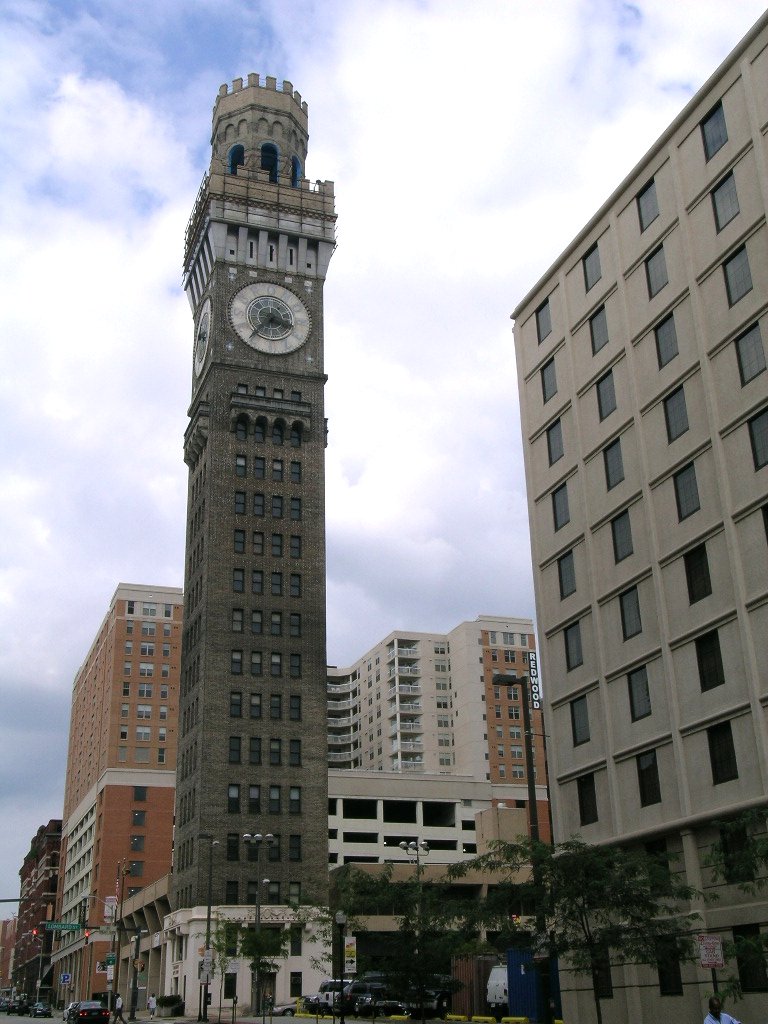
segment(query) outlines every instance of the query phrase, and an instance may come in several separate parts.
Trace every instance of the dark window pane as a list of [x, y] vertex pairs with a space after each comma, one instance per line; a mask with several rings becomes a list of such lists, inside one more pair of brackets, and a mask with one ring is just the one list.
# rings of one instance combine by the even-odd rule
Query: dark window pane
[[551, 465], [563, 457], [564, 452], [563, 443], [562, 424], [559, 418], [547, 429], [547, 441], [549, 464]]
[[680, 522], [700, 509], [700, 505], [695, 468], [694, 463], [690, 463], [673, 476], [673, 478], [678, 515]]
[[766, 970], [765, 949], [758, 924], [747, 924], [733, 927], [733, 937], [736, 948], [736, 958], [740, 985], [743, 992], [768, 992], [768, 974]]
[[701, 691], [704, 692], [724, 684], [725, 680], [718, 631], [714, 630], [697, 638], [695, 644]]
[[589, 319], [592, 350], [594, 355], [608, 343], [609, 339], [605, 307], [603, 306]]
[[618, 439], [604, 449], [603, 455], [607, 490], [611, 489], [624, 480], [623, 462], [620, 439]]
[[642, 632], [642, 626], [639, 602], [639, 596], [637, 587], [633, 587], [621, 594], [619, 598], [623, 639], [626, 640]]
[[629, 556], [633, 553], [633, 545], [629, 512], [625, 511], [614, 518], [611, 522], [611, 528], [615, 561], [618, 562]]
[[582, 259], [585, 285], [586, 291], [589, 291], [600, 279], [602, 275], [598, 245], [594, 244]]
[[566, 666], [569, 671], [579, 666], [583, 663], [583, 657], [580, 627], [580, 623], [577, 622], [565, 628], [564, 633], [565, 654]]
[[590, 774], [577, 778], [577, 787], [580, 823], [582, 826], [596, 822], [598, 818], [594, 774]]
[[548, 298], [537, 310], [535, 315], [538, 341], [540, 343], [550, 334], [552, 329], [551, 320], [551, 312]]
[[661, 798], [656, 751], [651, 750], [637, 756], [636, 760], [640, 801], [642, 806], [646, 806], [660, 802]]
[[756, 471], [768, 464], [768, 409], [751, 418], [748, 424], [753, 455], [754, 466]]
[[706, 544], [701, 544], [684, 555], [684, 561], [687, 585], [690, 603], [692, 604], [710, 595], [712, 591], [706, 548]]
[[558, 572], [560, 592], [561, 599], [566, 597], [575, 592], [576, 588], [574, 559], [573, 552], [569, 551], [558, 559]]
[[637, 201], [638, 215], [641, 231], [643, 231], [659, 216], [659, 210], [655, 183], [654, 179], [637, 195]]
[[658, 940], [657, 949], [657, 966], [659, 986], [659, 994], [665, 996], [672, 996], [683, 995], [683, 987], [680, 963], [680, 953], [676, 941], [672, 938], [663, 938]]
[[736, 340], [736, 349], [741, 382], [743, 386], [763, 372], [766, 367], [765, 355], [759, 326], [757, 324]]
[[706, 160], [710, 160], [728, 140], [726, 124], [722, 104], [718, 104], [701, 123], [702, 138]]
[[614, 381], [612, 369], [598, 381], [596, 386], [598, 403], [599, 417], [601, 421], [616, 409], [616, 402]]
[[660, 369], [673, 359], [678, 353], [678, 346], [675, 323], [673, 314], [671, 314], [659, 323], [655, 329], [655, 337], [656, 343], [658, 364]]
[[589, 721], [587, 700], [587, 696], [582, 696], [572, 701], [570, 705], [573, 745], [576, 746], [588, 741], [590, 737]]
[[752, 290], [753, 285], [746, 247], [743, 246], [726, 261], [723, 266], [725, 276], [726, 288], [729, 303], [731, 307]]
[[627, 675], [631, 720], [636, 721], [651, 714], [651, 705], [646, 666], [643, 666], [631, 672]]
[[557, 386], [555, 362], [553, 357], [541, 368], [541, 376], [542, 394], [544, 403], [550, 400], [557, 392]]
[[664, 412], [668, 439], [670, 443], [687, 431], [689, 427], [684, 387], [680, 386], [664, 400]]
[[659, 246], [646, 260], [646, 273], [649, 298], [653, 298], [668, 282], [668, 275], [664, 250], [663, 246]]
[[715, 221], [718, 232], [733, 219], [739, 212], [739, 206], [734, 175], [730, 172], [715, 188], [712, 192], [712, 198]]
[[567, 484], [563, 484], [552, 493], [552, 498], [554, 525], [555, 532], [560, 529], [569, 522], [570, 518], [569, 511]]
[[713, 784], [716, 785], [739, 778], [730, 720], [718, 724], [707, 729], [707, 733]]

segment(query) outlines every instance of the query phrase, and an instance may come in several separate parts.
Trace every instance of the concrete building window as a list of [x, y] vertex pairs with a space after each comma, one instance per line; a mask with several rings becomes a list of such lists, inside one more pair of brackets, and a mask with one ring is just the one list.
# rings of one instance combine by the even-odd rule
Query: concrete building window
[[700, 124], [705, 157], [708, 162], [728, 141], [727, 129], [722, 104], [718, 103], [708, 115], [704, 118]]
[[564, 483], [552, 493], [552, 501], [554, 525], [555, 532], [559, 530], [567, 524], [570, 520], [567, 483]]
[[701, 544], [691, 550], [684, 555], [684, 562], [687, 586], [690, 604], [694, 604], [712, 593], [711, 581], [705, 544]]
[[290, 481], [293, 483], [301, 483], [301, 462], [297, 461], [291, 461], [290, 466]]
[[261, 610], [253, 610], [251, 613], [251, 634], [256, 635], [261, 635], [263, 631], [263, 614]]
[[302, 717], [301, 695], [293, 694], [289, 698], [289, 719], [293, 721], [300, 721]]
[[639, 601], [639, 595], [636, 585], [622, 593], [619, 598], [623, 640], [625, 641], [642, 632], [642, 625]]
[[230, 717], [240, 718], [242, 715], [242, 693], [239, 691], [231, 691], [229, 701], [229, 713]]
[[598, 814], [594, 774], [591, 773], [577, 778], [577, 789], [580, 825], [584, 826], [598, 821]]
[[237, 168], [244, 165], [245, 152], [242, 144], [236, 144], [230, 148], [227, 158], [227, 164], [228, 174], [237, 175]]
[[292, 786], [289, 790], [289, 812], [293, 814], [301, 813], [302, 806], [301, 795], [301, 787], [297, 786]]
[[641, 806], [647, 806], [661, 802], [661, 797], [656, 750], [651, 750], [638, 755], [636, 759], [639, 792]]
[[244, 570], [236, 568], [233, 571], [232, 584], [234, 593], [240, 593], [244, 591]]
[[547, 430], [546, 434], [549, 462], [550, 466], [563, 457], [564, 453], [562, 427], [561, 419], [557, 419]]
[[290, 574], [290, 597], [301, 597], [301, 574]]
[[152, 705], [140, 704], [137, 707], [137, 719], [141, 720], [148, 719], [152, 718]]
[[617, 516], [611, 521], [611, 527], [613, 547], [615, 562], [617, 563], [630, 556], [633, 552], [633, 545], [629, 512], [630, 511], [626, 510]]
[[262, 715], [262, 698], [261, 693], [251, 693], [249, 703], [249, 713], [251, 719], [261, 719]]
[[279, 423], [274, 423], [272, 430], [272, 443], [279, 446], [284, 444], [284, 430], [283, 425]]
[[278, 785], [273, 785], [269, 787], [269, 794], [268, 809], [270, 814], [277, 814], [281, 813], [281, 787]]
[[239, 861], [240, 857], [240, 838], [239, 833], [228, 833], [226, 841], [226, 861]]
[[659, 994], [663, 996], [680, 996], [684, 995], [680, 963], [680, 952], [674, 938], [664, 938], [658, 940], [657, 949], [657, 966], [659, 990]]
[[283, 675], [282, 656], [281, 652], [272, 652], [270, 659], [270, 673], [272, 677], [279, 677]]
[[271, 738], [269, 742], [269, 764], [272, 766], [280, 766], [282, 763], [282, 744], [280, 738]]
[[601, 279], [602, 274], [598, 244], [596, 242], [585, 254], [582, 260], [585, 288], [587, 292]]
[[759, 326], [756, 324], [736, 340], [736, 348], [740, 379], [743, 387], [766, 369], [765, 355]]
[[234, 494], [234, 510], [236, 514], [245, 514], [246, 504], [246, 493], [243, 491], [236, 491]]
[[577, 746], [589, 741], [590, 737], [589, 719], [587, 699], [586, 694], [573, 700], [570, 704], [572, 735], [573, 745]]
[[241, 736], [230, 736], [228, 746], [228, 762], [232, 764], [237, 764], [241, 763]]
[[746, 246], [741, 246], [723, 265], [728, 302], [731, 307], [752, 290], [753, 285]]
[[742, 992], [768, 992], [768, 974], [766, 967], [763, 939], [759, 924], [745, 924], [733, 927], [733, 939], [736, 946], [736, 957], [739, 980]]
[[280, 888], [280, 882], [276, 881], [269, 881], [267, 889], [267, 903], [270, 905], [279, 905], [281, 901]]
[[263, 493], [255, 493], [253, 499], [253, 512], [254, 516], [261, 517], [265, 516], [265, 497]]
[[618, 438], [605, 448], [603, 452], [604, 465], [607, 490], [611, 489], [624, 480], [623, 460], [622, 455], [620, 438]]
[[302, 428], [300, 424], [294, 424], [290, 432], [290, 445], [294, 447], [300, 447], [302, 442]]
[[301, 739], [291, 739], [289, 742], [289, 766], [300, 766], [302, 762], [301, 749]]
[[264, 574], [262, 570], [252, 570], [251, 579], [251, 593], [259, 595], [263, 594]]
[[[296, 188], [298, 187], [302, 176], [302, 171], [301, 164], [298, 158], [295, 155], [291, 157], [291, 187]], [[301, 988], [299, 990], [296, 995], [301, 995]], [[290, 995], [294, 995], [292, 991]]]
[[271, 478], [273, 481], [280, 482], [283, 480], [283, 459], [276, 459], [272, 461]]
[[575, 622], [564, 629], [563, 634], [564, 640], [566, 668], [570, 671], [580, 666], [583, 662], [583, 656], [580, 626], [580, 622]]
[[545, 405], [557, 392], [557, 383], [555, 361], [553, 356], [541, 369], [540, 374], [541, 378], [542, 396]]
[[302, 519], [302, 503], [301, 498], [295, 497], [290, 498], [290, 518], [294, 521], [298, 521]]
[[735, 180], [732, 171], [713, 189], [711, 194], [716, 227], [718, 232], [740, 213]]
[[616, 401], [613, 371], [609, 370], [597, 383], [596, 388], [599, 416], [601, 422], [617, 408]]
[[264, 457], [256, 457], [254, 460], [254, 477], [261, 480], [265, 478], [265, 473], [266, 461]]
[[649, 298], [653, 298], [657, 294], [668, 284], [668, 274], [663, 244], [652, 253], [648, 257], [645, 262], [646, 275]]
[[260, 156], [260, 169], [268, 171], [268, 180], [272, 183], [278, 183], [278, 150], [274, 143], [265, 143], [261, 145]]
[[290, 678], [300, 678], [302, 674], [301, 653], [291, 653], [289, 657], [290, 658], [289, 665]]
[[236, 476], [241, 477], [245, 477], [247, 473], [247, 459], [245, 455], [235, 455], [235, 466]]
[[668, 442], [671, 443], [687, 431], [689, 427], [684, 389], [682, 384], [664, 400], [664, 410]]
[[135, 826], [142, 826], [142, 827], [146, 825], [146, 811], [142, 810], [136, 810], [132, 812], [132, 825]]
[[264, 551], [264, 534], [260, 531], [253, 531], [252, 536], [252, 553], [255, 555], [263, 555]]
[[755, 470], [759, 470], [768, 464], [768, 408], [750, 419], [748, 423]]
[[651, 704], [646, 666], [642, 666], [630, 672], [627, 677], [631, 720], [634, 722], [651, 715]]
[[697, 662], [701, 691], [705, 692], [725, 683], [719, 636], [717, 630], [713, 630], [697, 638], [695, 644]]
[[139, 668], [139, 675], [143, 677], [152, 677], [154, 674], [154, 665], [151, 663], [147, 663], [141, 662]]
[[242, 667], [243, 654], [242, 650], [232, 650], [230, 658], [230, 670], [231, 674], [242, 674]]
[[692, 461], [675, 474], [673, 479], [678, 517], [680, 522], [700, 509], [700, 504], [695, 467]]
[[636, 198], [639, 223], [642, 234], [648, 227], [659, 215], [659, 209], [656, 190], [655, 179], [652, 179], [641, 191]]
[[[225, 880], [225, 903], [228, 905], [238, 905], [239, 901], [239, 886], [237, 880]], [[227, 974], [225, 981], [225, 994], [229, 987], [230, 994], [229, 998], [236, 994], [236, 990], [237, 974]]]
[[290, 613], [289, 620], [289, 635], [294, 638], [301, 637], [302, 633], [301, 622], [301, 613]]
[[276, 611], [278, 612], [272, 612], [270, 618], [270, 634], [278, 636], [282, 635], [282, 612]]
[[707, 735], [713, 785], [721, 784], [738, 778], [738, 770], [730, 720], [707, 728]]
[[654, 330], [659, 370], [662, 368], [678, 354], [678, 346], [674, 314], [671, 313], [656, 326]]
[[232, 611], [232, 631], [239, 633], [243, 631], [243, 608], [234, 608]]
[[235, 426], [235, 435], [237, 440], [246, 440], [248, 433], [248, 423], [246, 417], [239, 417]]
[[282, 694], [270, 694], [270, 718], [273, 720], [280, 720], [282, 717]]
[[[248, 812], [250, 815], [261, 813], [261, 789], [260, 785], [250, 785], [248, 791]], [[256, 847], [249, 846], [249, 857], [256, 854]]]
[[227, 791], [227, 809], [228, 813], [240, 813], [240, 788], [239, 784], [229, 784]]
[[271, 501], [271, 514], [273, 518], [283, 518], [283, 498], [279, 495], [273, 495]]
[[271, 594], [274, 596], [281, 596], [283, 591], [283, 574], [280, 572], [273, 572], [271, 575]]
[[261, 765], [262, 761], [262, 742], [261, 737], [253, 737], [249, 737], [249, 764], [254, 765]]
[[590, 317], [589, 323], [592, 353], [595, 354], [608, 344], [609, 338], [608, 332], [606, 311], [603, 305]]
[[151, 728], [146, 726], [136, 726], [136, 740], [139, 742], [151, 742]]
[[552, 332], [551, 313], [549, 298], [536, 310], [535, 317], [538, 343], [540, 343]]
[[573, 550], [567, 552], [558, 559], [558, 574], [560, 594], [561, 599], [565, 598], [576, 591], [575, 568]]
[[302, 538], [298, 535], [291, 535], [290, 537], [289, 554], [292, 559], [298, 559], [302, 557]]
[[300, 834], [289, 834], [288, 859], [295, 862], [301, 861], [302, 857], [302, 838]]

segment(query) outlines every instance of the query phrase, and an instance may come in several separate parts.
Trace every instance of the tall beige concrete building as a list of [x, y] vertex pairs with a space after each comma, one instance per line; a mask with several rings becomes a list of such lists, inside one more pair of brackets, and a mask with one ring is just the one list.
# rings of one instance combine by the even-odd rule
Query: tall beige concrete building
[[[729, 939], [761, 935], [768, 927], [766, 900], [746, 897], [732, 884], [715, 882], [704, 861], [717, 831], [713, 821], [768, 802], [768, 377], [765, 353], [768, 334], [768, 146], [768, 17], [762, 18], [513, 312], [541, 654], [545, 677], [555, 838], [579, 834], [590, 842], [632, 841], [676, 854], [690, 881], [720, 899], [702, 910], [701, 930]], [[605, 1020], [695, 1019], [712, 984], [710, 971], [666, 961], [655, 971], [615, 971], [604, 1007]], [[736, 1015], [754, 1020], [768, 990], [765, 964], [741, 960], [720, 971], [739, 976], [746, 996]], [[578, 1005], [585, 982], [569, 980], [566, 988], [566, 1019], [579, 1019]]]

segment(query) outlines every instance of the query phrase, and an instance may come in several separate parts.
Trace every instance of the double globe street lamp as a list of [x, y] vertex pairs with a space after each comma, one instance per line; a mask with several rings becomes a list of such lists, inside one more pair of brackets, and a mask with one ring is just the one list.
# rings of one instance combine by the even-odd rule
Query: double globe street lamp
[[[257, 881], [256, 880], [254, 905], [255, 915], [255, 945], [254, 953], [252, 1011], [254, 1015], [259, 1015], [261, 1007], [260, 976], [260, 965], [261, 951], [259, 947], [259, 939], [261, 927], [261, 897], [260, 860], [262, 845], [271, 846], [275, 843], [275, 837], [270, 833], [265, 834], [257, 833], [245, 833], [242, 838], [251, 851], [256, 852], [248, 858], [256, 861]], [[265, 884], [269, 879], [264, 879]]]

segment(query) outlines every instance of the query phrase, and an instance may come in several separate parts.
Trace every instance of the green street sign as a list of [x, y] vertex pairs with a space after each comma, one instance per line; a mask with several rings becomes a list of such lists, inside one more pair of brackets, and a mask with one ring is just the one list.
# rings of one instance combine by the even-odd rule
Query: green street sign
[[107, 953], [104, 961], [106, 965], [114, 965], [116, 961], [116, 953]]
[[70, 931], [81, 930], [81, 925], [78, 923], [69, 923], [53, 921], [45, 922], [45, 929], [48, 931]]

